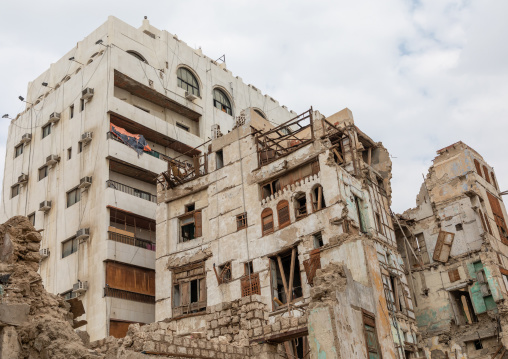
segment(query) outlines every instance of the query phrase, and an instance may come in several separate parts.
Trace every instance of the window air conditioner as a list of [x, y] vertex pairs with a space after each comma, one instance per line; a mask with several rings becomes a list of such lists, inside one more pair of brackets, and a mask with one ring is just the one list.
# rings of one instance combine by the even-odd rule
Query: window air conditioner
[[57, 123], [59, 121], [61, 116], [60, 113], [54, 112], [49, 116], [49, 122], [52, 123]]
[[44, 201], [42, 202], [41, 202], [39, 207], [39, 211], [43, 211], [46, 212], [51, 209], [52, 203], [51, 201]]
[[80, 181], [80, 183], [78, 187], [82, 189], [84, 188], [85, 189], [92, 185], [92, 177], [90, 176], [85, 176], [87, 177], [83, 177]]
[[197, 96], [193, 95], [193, 94], [186, 91], [185, 94], [185, 98], [190, 101], [193, 101], [198, 98]]
[[76, 233], [76, 238], [79, 240], [85, 240], [89, 238], [89, 228], [80, 228]]
[[79, 281], [73, 285], [73, 292], [79, 294], [84, 293], [86, 292], [88, 288], [88, 284], [86, 281], [82, 282], [83, 281]]
[[32, 138], [32, 134], [28, 133], [26, 133], [22, 136], [21, 143], [25, 144], [30, 142]]
[[86, 132], [81, 135], [81, 138], [79, 142], [81, 142], [86, 145], [87, 144], [92, 140], [92, 132]]
[[18, 183], [22, 185], [26, 184], [28, 181], [28, 174], [21, 174], [18, 178]]
[[87, 88], [83, 90], [82, 89], [82, 94], [81, 99], [90, 99], [94, 94], [94, 89], [92, 88]]
[[41, 259], [45, 259], [45, 258], [49, 257], [50, 253], [49, 248], [44, 248], [39, 250], [41, 258]]
[[58, 162], [60, 161], [60, 156], [56, 155], [51, 155], [46, 158], [46, 163], [48, 166], [52, 166]]

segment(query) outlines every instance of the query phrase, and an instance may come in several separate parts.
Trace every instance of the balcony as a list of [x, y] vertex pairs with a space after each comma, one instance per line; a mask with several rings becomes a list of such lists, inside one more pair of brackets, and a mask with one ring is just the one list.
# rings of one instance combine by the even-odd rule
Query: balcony
[[117, 242], [126, 244], [153, 251], [157, 250], [156, 249], [156, 244], [148, 240], [122, 234], [111, 231], [108, 231], [108, 240], [116, 241]]
[[133, 292], [128, 291], [109, 287], [107, 285], [104, 289], [104, 297], [109, 297], [121, 299], [138, 302], [151, 304], [155, 304], [155, 296]]
[[108, 180], [107, 182], [106, 180], [107, 186], [107, 188], [112, 188], [117, 190], [134, 196], [148, 201], [156, 203], [157, 201], [157, 196], [141, 190], [123, 184], [112, 180]]

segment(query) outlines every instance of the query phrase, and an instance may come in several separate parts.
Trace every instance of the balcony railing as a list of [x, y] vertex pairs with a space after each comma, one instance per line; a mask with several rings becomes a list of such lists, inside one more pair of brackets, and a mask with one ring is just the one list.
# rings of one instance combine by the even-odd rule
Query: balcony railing
[[126, 244], [153, 251], [157, 250], [156, 249], [156, 244], [148, 240], [137, 238], [110, 231], [108, 231], [108, 240], [112, 240], [117, 242]]
[[[158, 158], [167, 162], [171, 162], [171, 158], [165, 155], [154, 150], [150, 151], [152, 152], [144, 152], [144, 153], [152, 156]], [[125, 145], [123, 141], [122, 141], [117, 137], [110, 132], [107, 132], [107, 139], [112, 139]]]
[[149, 193], [123, 184], [112, 180], [109, 180], [105, 183], [107, 183], [107, 188], [113, 188], [122, 192], [127, 193], [134, 196], [156, 203], [157, 201], [157, 196]]
[[144, 303], [155, 304], [155, 296], [144, 294], [113, 288], [106, 286], [104, 289], [104, 297], [110, 297], [122, 299]]

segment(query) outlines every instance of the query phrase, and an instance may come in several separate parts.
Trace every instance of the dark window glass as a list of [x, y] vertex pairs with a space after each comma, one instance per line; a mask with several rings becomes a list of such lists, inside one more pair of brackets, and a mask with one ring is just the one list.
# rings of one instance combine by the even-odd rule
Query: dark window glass
[[20, 190], [20, 186], [21, 185], [17, 184], [11, 187], [11, 198], [15, 197], [19, 194]]
[[39, 177], [39, 181], [46, 177], [47, 177], [48, 173], [48, 166], [44, 166], [40, 168], [38, 172]]
[[33, 213], [29, 215], [28, 214], [28, 218], [30, 222], [34, 227], [35, 225], [35, 212]]
[[199, 97], [200, 96], [199, 85], [197, 80], [195, 76], [188, 70], [184, 68], [180, 67], [177, 71], [177, 85], [182, 88], [189, 93]]
[[72, 119], [74, 116], [74, 105], [71, 105], [70, 108], [70, 118]]
[[75, 188], [77, 189], [72, 190], [67, 193], [67, 207], [69, 207], [76, 203], [80, 201], [80, 193], [81, 193], [79, 188]]
[[226, 96], [224, 92], [218, 89], [214, 89], [213, 94], [213, 96], [214, 106], [222, 111], [228, 113], [226, 114], [232, 115], [231, 105], [229, 100], [227, 96]]
[[23, 144], [21, 144], [15, 147], [15, 158], [19, 156], [23, 153]]
[[43, 133], [42, 131], [42, 138], [44, 138], [48, 136], [51, 132], [51, 126], [52, 125], [49, 124], [45, 125], [42, 129]]
[[77, 238], [73, 237], [69, 239], [62, 243], [62, 258], [64, 258], [77, 251], [78, 249], [78, 242]]

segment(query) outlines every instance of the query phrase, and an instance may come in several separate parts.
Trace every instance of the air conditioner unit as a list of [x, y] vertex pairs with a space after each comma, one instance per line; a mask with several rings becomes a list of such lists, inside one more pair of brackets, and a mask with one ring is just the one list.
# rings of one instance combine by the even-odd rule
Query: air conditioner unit
[[49, 116], [49, 122], [52, 123], [57, 123], [59, 121], [61, 116], [60, 113], [54, 112]]
[[193, 95], [193, 94], [186, 91], [185, 94], [185, 98], [190, 101], [193, 101], [198, 98], [197, 96]]
[[28, 181], [28, 174], [21, 174], [18, 178], [18, 183], [22, 185], [26, 184]]
[[90, 99], [94, 94], [94, 89], [92, 88], [87, 88], [83, 90], [82, 89], [82, 94], [81, 99]]
[[87, 177], [83, 177], [80, 181], [79, 188], [85, 188], [85, 189], [92, 185], [92, 177], [90, 176], [85, 176]]
[[76, 238], [79, 240], [85, 240], [89, 238], [89, 228], [80, 228], [76, 233]]
[[49, 248], [44, 248], [39, 250], [41, 258], [41, 259], [45, 259], [45, 258], [49, 257], [50, 253]]
[[52, 166], [58, 162], [60, 161], [60, 156], [56, 155], [51, 155], [46, 158], [46, 163], [48, 166]]
[[79, 281], [73, 285], [73, 292], [79, 294], [84, 293], [86, 292], [88, 288], [88, 284], [86, 281], [82, 282], [83, 281]]
[[22, 135], [21, 143], [24, 143], [25, 144], [30, 142], [32, 138], [32, 134], [28, 133], [24, 133], [26, 134]]
[[81, 135], [80, 143], [81, 142], [85, 144], [85, 145], [89, 143], [92, 139], [92, 132], [86, 132]]
[[51, 209], [52, 203], [51, 201], [44, 201], [42, 202], [41, 202], [39, 207], [39, 211], [43, 211], [46, 212]]

